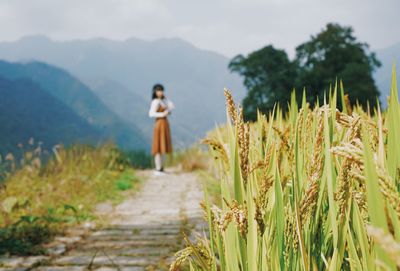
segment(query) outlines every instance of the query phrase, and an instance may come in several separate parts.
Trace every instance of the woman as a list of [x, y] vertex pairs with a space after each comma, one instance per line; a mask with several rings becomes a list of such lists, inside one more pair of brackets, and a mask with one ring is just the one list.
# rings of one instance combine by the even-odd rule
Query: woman
[[172, 147], [171, 136], [167, 115], [169, 115], [174, 107], [173, 103], [167, 99], [164, 95], [164, 88], [161, 84], [157, 84], [153, 86], [152, 96], [152, 100], [149, 113], [149, 116], [155, 118], [155, 122], [153, 135], [152, 150], [152, 155], [154, 155], [155, 166], [157, 175], [161, 175], [164, 170], [163, 166], [165, 159], [165, 153], [172, 153]]

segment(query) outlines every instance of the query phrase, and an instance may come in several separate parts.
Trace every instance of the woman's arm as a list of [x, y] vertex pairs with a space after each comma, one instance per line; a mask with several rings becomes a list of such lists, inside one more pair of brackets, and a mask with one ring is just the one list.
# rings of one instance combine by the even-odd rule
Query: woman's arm
[[172, 111], [175, 107], [171, 100], [167, 99], [166, 98], [166, 103], [168, 110], [168, 111]]
[[155, 99], [153, 99], [151, 103], [151, 104], [149, 112], [149, 117], [157, 118], [160, 117], [165, 117], [166, 115], [166, 113], [164, 112], [157, 112], [157, 111], [159, 104], [159, 100]]

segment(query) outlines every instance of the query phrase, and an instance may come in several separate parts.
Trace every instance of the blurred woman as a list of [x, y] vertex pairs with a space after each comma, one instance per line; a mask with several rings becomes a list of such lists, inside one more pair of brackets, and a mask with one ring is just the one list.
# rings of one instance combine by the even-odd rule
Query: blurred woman
[[154, 158], [156, 173], [158, 175], [162, 175], [164, 170], [165, 154], [172, 153], [172, 145], [170, 129], [169, 124], [167, 117], [171, 112], [174, 108], [173, 103], [165, 97], [164, 92], [164, 88], [162, 84], [157, 84], [153, 86], [152, 95], [152, 101], [150, 106], [149, 115], [150, 117], [155, 118], [155, 122], [154, 126], [152, 146], [152, 154]]

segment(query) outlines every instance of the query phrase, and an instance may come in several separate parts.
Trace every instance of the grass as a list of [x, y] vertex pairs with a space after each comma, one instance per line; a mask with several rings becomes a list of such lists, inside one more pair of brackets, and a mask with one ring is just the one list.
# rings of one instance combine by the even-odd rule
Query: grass
[[226, 127], [217, 129], [205, 141], [210, 147], [210, 155], [215, 158], [215, 166], [220, 170], [218, 175], [220, 189], [211, 201], [207, 188], [204, 209], [209, 224], [209, 236], [194, 243], [188, 240], [186, 248], [176, 254], [177, 258], [169, 270], [178, 270], [183, 263], [188, 262], [190, 270], [222, 270], [235, 271], [276, 270], [395, 270], [400, 268], [400, 143], [400, 107], [394, 71], [389, 108], [383, 114], [378, 107], [373, 115], [363, 111], [360, 107], [337, 109], [337, 99], [346, 104], [343, 86], [335, 86], [326, 99], [329, 103], [322, 102], [314, 108], [309, 107], [304, 98], [300, 107], [293, 96], [288, 114], [284, 115], [278, 106], [269, 116], [259, 115], [255, 124], [244, 123], [241, 110], [237, 108], [227, 90], [226, 94], [229, 119]]
[[152, 164], [153, 160], [151, 155], [142, 150], [132, 150], [130, 151], [126, 151], [120, 152], [120, 160], [126, 165], [128, 165], [136, 169], [145, 169], [152, 168]]
[[4, 163], [4, 168], [10, 169], [7, 173], [0, 192], [0, 254], [6, 253], [15, 254], [42, 254], [41, 244], [48, 241], [56, 234], [62, 232], [64, 228], [87, 220], [95, 219], [92, 212], [96, 204], [103, 201], [119, 202], [123, 197], [119, 191], [136, 188], [140, 180], [135, 176], [135, 172], [121, 157], [121, 152], [112, 145], [108, 144], [98, 147], [76, 145], [66, 149], [60, 146], [55, 147], [53, 157], [44, 162], [40, 159], [42, 150], [39, 145], [23, 154], [23, 161], [19, 165], [10, 154]]
[[127, 171], [126, 171], [121, 174], [121, 176], [116, 180], [115, 184], [117, 189], [123, 191], [131, 189], [137, 184], [141, 181], [131, 172]]
[[199, 171], [206, 169], [210, 166], [209, 159], [207, 153], [207, 151], [198, 144], [195, 144], [185, 149], [176, 151], [171, 155], [167, 156], [166, 166], [171, 167], [179, 167], [181, 170], [186, 172]]

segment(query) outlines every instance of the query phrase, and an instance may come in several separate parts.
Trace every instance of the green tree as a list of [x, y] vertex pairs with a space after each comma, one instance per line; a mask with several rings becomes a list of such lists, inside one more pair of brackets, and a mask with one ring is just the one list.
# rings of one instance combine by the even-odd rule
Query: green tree
[[375, 106], [379, 93], [372, 76], [373, 71], [381, 64], [376, 58], [374, 53], [370, 52], [368, 44], [357, 41], [352, 28], [330, 23], [318, 34], [296, 48], [296, 58], [291, 62], [284, 50], [276, 49], [271, 45], [265, 47], [246, 56], [239, 55], [232, 59], [229, 65], [230, 70], [239, 74], [244, 77], [244, 84], [249, 92], [243, 101], [243, 108], [245, 119], [250, 120], [255, 120], [257, 116], [257, 108], [264, 113], [268, 113], [277, 102], [285, 111], [290, 100], [292, 89], [296, 86], [300, 88], [297, 94], [298, 99], [301, 98], [303, 86], [305, 87], [308, 101], [313, 105], [317, 99], [323, 100], [324, 94], [337, 79], [343, 81], [345, 85], [345, 93], [349, 94], [349, 99], [352, 105], [357, 101], [365, 108], [368, 102], [371, 106]]
[[300, 45], [296, 49], [296, 61], [299, 68], [297, 83], [298, 86], [305, 86], [308, 100], [313, 104], [317, 98], [322, 99], [325, 91], [328, 90], [329, 86], [335, 83], [336, 79], [342, 80], [345, 86], [345, 93], [348, 93], [351, 104], [355, 104], [357, 101], [365, 108], [369, 100], [370, 106], [375, 106], [379, 93], [372, 76], [373, 71], [380, 66], [380, 62], [376, 58], [374, 53], [369, 52], [369, 45], [358, 41], [354, 35], [352, 27], [343, 27], [338, 24], [329, 23], [319, 34], [311, 37], [311, 40]]
[[296, 67], [289, 59], [285, 51], [276, 49], [270, 45], [250, 54], [246, 57], [239, 55], [232, 59], [229, 65], [229, 69], [233, 72], [237, 72], [244, 77], [244, 84], [248, 90], [248, 94], [243, 101], [243, 112], [245, 120], [255, 120], [257, 116], [257, 107], [262, 113], [267, 113], [274, 107], [275, 103], [280, 103], [283, 108], [287, 109], [287, 102], [290, 98], [290, 94], [294, 86], [293, 83], [296, 76]]

